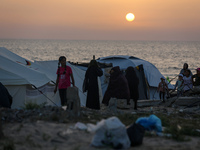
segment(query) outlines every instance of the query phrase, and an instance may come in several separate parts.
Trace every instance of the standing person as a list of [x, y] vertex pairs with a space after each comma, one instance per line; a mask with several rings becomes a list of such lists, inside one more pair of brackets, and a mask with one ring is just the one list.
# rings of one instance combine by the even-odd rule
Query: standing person
[[193, 82], [194, 87], [193, 90], [195, 93], [200, 93], [200, 68], [197, 68], [196, 71], [197, 73], [196, 74], [192, 76]]
[[137, 101], [139, 97], [138, 87], [139, 83], [139, 80], [133, 67], [131, 66], [126, 69], [126, 74], [125, 76], [128, 82], [129, 89], [130, 93], [130, 99], [133, 99], [134, 103], [134, 109], [137, 110]]
[[166, 90], [169, 91], [168, 89], [168, 85], [166, 84], [165, 79], [164, 77], [159, 78], [161, 79], [161, 81], [158, 86], [157, 91], [158, 93], [159, 91], [160, 100], [162, 100], [162, 98], [164, 103], [165, 101], [165, 96]]
[[[181, 69], [180, 74], [184, 74], [182, 75], [185, 76], [185, 71], [188, 70], [191, 70], [189, 69], [188, 69], [188, 65], [189, 64], [185, 63], [184, 62], [183, 69]], [[190, 75], [192, 76], [192, 72], [190, 71]]]
[[177, 87], [177, 96], [177, 97], [182, 96], [183, 92], [184, 84], [183, 75], [181, 74], [179, 74], [179, 77], [177, 81], [176, 82], [175, 87], [173, 91], [175, 91]]
[[[57, 71], [56, 75], [57, 74], [56, 86], [54, 92], [55, 94], [57, 90], [57, 86], [59, 90], [59, 93], [61, 101], [61, 105], [64, 106], [67, 101], [66, 97], [67, 95], [67, 88], [71, 86], [70, 77], [72, 81], [72, 85], [75, 86], [74, 78], [73, 75], [71, 67], [67, 66], [66, 63], [66, 57], [64, 56], [60, 56], [59, 59], [58, 67]], [[61, 63], [61, 67], [60, 65]]]
[[127, 80], [120, 70], [119, 66], [115, 66], [117, 67], [113, 67], [110, 72], [110, 77], [108, 86], [106, 91], [104, 95], [102, 103], [108, 106], [110, 98], [125, 99], [127, 100], [127, 104], [130, 105], [130, 94]]
[[0, 108], [3, 107], [7, 108], [11, 108], [12, 102], [12, 97], [4, 85], [0, 82]]
[[95, 109], [99, 110], [100, 108], [99, 94], [98, 81], [97, 77], [99, 76], [99, 77], [103, 75], [103, 71], [101, 69], [98, 65], [96, 60], [91, 60], [85, 75], [85, 79], [87, 84], [87, 94], [86, 107], [93, 109]]
[[191, 72], [189, 69], [186, 69], [185, 72], [185, 76], [183, 77], [184, 83], [184, 93], [185, 93], [193, 89], [193, 82], [191, 74], [190, 76]]

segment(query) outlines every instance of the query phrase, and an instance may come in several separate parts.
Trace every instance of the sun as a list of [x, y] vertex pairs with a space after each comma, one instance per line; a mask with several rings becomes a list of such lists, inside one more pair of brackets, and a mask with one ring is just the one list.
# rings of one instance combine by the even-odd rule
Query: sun
[[126, 20], [131, 22], [132, 21], [136, 18], [135, 17], [133, 13], [128, 13], [126, 16]]

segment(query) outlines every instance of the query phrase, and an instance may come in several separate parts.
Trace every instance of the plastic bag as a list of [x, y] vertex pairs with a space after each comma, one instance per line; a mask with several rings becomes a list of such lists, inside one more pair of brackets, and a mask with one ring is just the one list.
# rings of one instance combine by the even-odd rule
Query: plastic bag
[[149, 117], [142, 117], [137, 119], [136, 122], [137, 123], [138, 123], [144, 127], [145, 129], [146, 130], [151, 131], [155, 130], [154, 131], [158, 132], [162, 132], [162, 125], [161, 121], [158, 117], [154, 115], [150, 115]]
[[126, 149], [130, 147], [130, 142], [129, 138], [127, 134], [125, 125], [121, 123], [121, 121], [116, 117], [112, 117], [105, 120], [103, 120], [99, 122], [96, 126], [96, 132], [92, 140], [92, 145], [98, 147], [110, 146], [115, 149]]
[[135, 146], [140, 145], [142, 144], [144, 135], [145, 133], [145, 129], [142, 125], [135, 123], [133, 124], [127, 128], [127, 133], [131, 142], [131, 146]]

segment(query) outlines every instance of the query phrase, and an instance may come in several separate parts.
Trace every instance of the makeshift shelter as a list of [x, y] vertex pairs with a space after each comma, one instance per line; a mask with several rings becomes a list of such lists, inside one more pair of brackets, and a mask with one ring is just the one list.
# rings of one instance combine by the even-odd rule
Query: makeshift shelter
[[[58, 92], [54, 95], [55, 82], [57, 77], [56, 73], [58, 66], [58, 60], [46, 61], [38, 61], [32, 62], [17, 55], [6, 49], [7, 48], [0, 47], [0, 80], [7, 88], [13, 97], [13, 103], [12, 108], [19, 108], [24, 105], [25, 102], [29, 101], [33, 101], [39, 104], [45, 102], [50, 105], [55, 105], [60, 106], [60, 98]], [[71, 67], [74, 77], [75, 81], [75, 85], [79, 90], [79, 94], [81, 106], [86, 106], [86, 101], [87, 93], [82, 93], [82, 86], [85, 74], [85, 71], [76, 67], [76, 66], [71, 64], [67, 62], [67, 65]], [[101, 88], [100, 86], [100, 99], [102, 99]]]
[[[155, 99], [159, 99], [159, 94], [160, 93], [156, 92], [161, 77], [163, 77], [163, 76], [160, 72], [154, 65], [147, 61], [140, 59], [136, 57], [123, 55], [119, 55], [115, 56], [111, 56], [98, 58], [97, 60], [99, 63], [112, 64], [113, 68], [115, 66], [119, 66], [122, 71], [124, 71], [130, 66], [137, 68], [136, 67], [139, 69], [135, 69], [138, 77], [139, 77], [139, 99], [151, 99], [151, 100]], [[107, 87], [106, 71], [109, 69], [107, 68], [108, 69], [104, 69], [104, 76], [102, 76], [101, 80], [102, 86], [102, 90], [103, 94], [104, 94]], [[169, 89], [173, 89], [174, 87], [170, 84], [168, 84]]]
[[[67, 61], [67, 65], [71, 67], [73, 74], [75, 82], [75, 86], [79, 89], [79, 93], [80, 101], [81, 106], [86, 106], [86, 102], [87, 92], [85, 93], [83, 93], [82, 88], [83, 83], [85, 75], [85, 70], [83, 70], [74, 65], [73, 65], [68, 62]], [[35, 61], [35, 63], [45, 68], [47, 68], [45, 69], [49, 71], [47, 72], [44, 71], [45, 74], [50, 73], [50, 69], [51, 70], [51, 74], [53, 74], [52, 76], [54, 75], [53, 79], [51, 80], [56, 79], [56, 71], [58, 67], [58, 62], [57, 60], [54, 60], [50, 61]], [[102, 96], [101, 87], [99, 87], [100, 91], [100, 99], [102, 99]], [[99, 85], [101, 85], [100, 83]]]
[[12, 108], [19, 108], [23, 107], [25, 103], [30, 101], [35, 102], [39, 104], [44, 103], [44, 102], [50, 105], [60, 105], [59, 95], [57, 94], [53, 97], [52, 98], [53, 94], [54, 87], [51, 83], [50, 85], [51, 80], [46, 74], [42, 72], [43, 68], [42, 67], [11, 52], [5, 48], [1, 47], [0, 48], [0, 80], [5, 87], [6, 87], [13, 98], [13, 103], [11, 107]]

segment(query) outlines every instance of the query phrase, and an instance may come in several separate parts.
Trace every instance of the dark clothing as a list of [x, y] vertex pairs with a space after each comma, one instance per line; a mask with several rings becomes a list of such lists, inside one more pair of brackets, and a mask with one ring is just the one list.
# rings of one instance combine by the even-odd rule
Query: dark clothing
[[67, 93], [67, 89], [59, 89], [59, 95], [61, 100], [61, 104], [63, 107], [66, 103], [67, 105], [67, 96], [66, 98]]
[[191, 77], [194, 78], [195, 78], [194, 85], [195, 86], [200, 86], [200, 76], [199, 78], [197, 74], [196, 74]]
[[160, 100], [164, 100], [162, 101], [165, 102], [165, 92], [160, 91], [159, 96], [160, 96]]
[[9, 93], [5, 86], [0, 82], [0, 107], [2, 107], [11, 108], [12, 102], [12, 97]]
[[129, 103], [130, 99], [130, 94], [127, 80], [123, 74], [121, 72], [118, 66], [117, 67], [113, 67], [111, 70], [115, 71], [112, 73], [111, 72], [109, 83], [106, 91], [104, 95], [102, 103], [104, 103], [106, 105], [110, 104], [109, 103], [110, 98], [125, 99], [127, 99], [127, 103]]
[[86, 107], [93, 109], [98, 109], [98, 110], [100, 109], [99, 94], [98, 82], [97, 78], [98, 76], [102, 76], [103, 75], [103, 71], [101, 70], [102, 69], [94, 66], [92, 66], [88, 68], [85, 75], [85, 79], [87, 80], [87, 85], [88, 83], [87, 87], [88, 89], [87, 96]]
[[[183, 74], [181, 75], [185, 76], [185, 72], [187, 69], [182, 69], [181, 70], [179, 74]], [[189, 68], [188, 70], [190, 71], [190, 76], [192, 76], [193, 75], [191, 71]]]
[[137, 109], [137, 101], [139, 97], [138, 84], [139, 86], [139, 80], [137, 76], [133, 67], [128, 67], [126, 71], [126, 75], [125, 76], [128, 82], [129, 89], [130, 93], [130, 99], [133, 99], [134, 103], [135, 103], [134, 108], [135, 109]]

